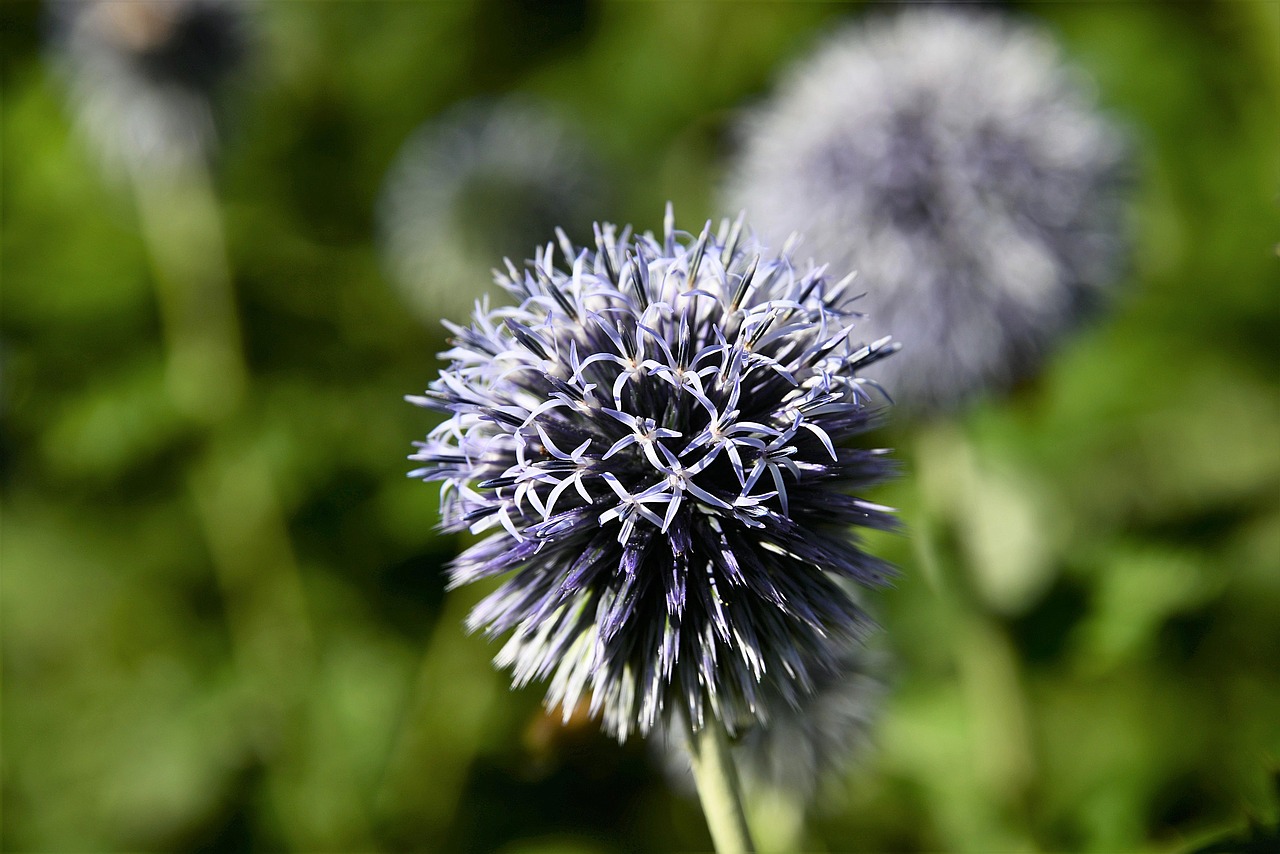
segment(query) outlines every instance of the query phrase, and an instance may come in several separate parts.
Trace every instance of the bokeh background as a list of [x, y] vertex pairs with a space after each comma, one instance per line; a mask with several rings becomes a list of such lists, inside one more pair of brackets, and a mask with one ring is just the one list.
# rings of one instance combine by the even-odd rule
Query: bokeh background
[[[254, 4], [249, 59], [222, 99], [220, 143], [197, 214], [111, 175], [75, 123], [43, 40], [47, 17], [34, 1], [3, 4], [2, 324], [0, 328], [4, 849], [42, 851], [616, 851], [708, 848], [698, 804], [671, 790], [645, 744], [609, 742], [587, 721], [563, 727], [544, 716], [537, 687], [515, 692], [488, 661], [497, 648], [462, 632], [461, 619], [482, 590], [444, 591], [442, 566], [462, 543], [434, 532], [437, 489], [406, 479], [406, 454], [434, 417], [402, 402], [434, 378], [445, 331], [398, 290], [378, 249], [380, 192], [402, 145], [421, 124], [475, 98], [537, 98], [581, 129], [599, 188], [585, 215], [657, 229], [667, 199], [687, 229], [730, 212], [714, 207], [739, 111], [767, 95], [780, 70], [866, 6], [830, 3], [328, 2]], [[873, 747], [813, 805], [804, 847], [832, 851], [1181, 851], [1245, 835], [1248, 820], [1275, 827], [1280, 724], [1280, 5], [1236, 2], [1007, 3], [998, 8], [1049, 27], [1135, 142], [1140, 176], [1132, 203], [1133, 260], [1110, 312], [1067, 342], [1033, 383], [944, 420], [892, 424], [876, 438], [899, 449], [905, 476], [871, 497], [899, 507], [908, 532], [874, 542], [903, 572], [874, 602], [894, 664]], [[224, 241], [230, 312], [210, 311], [212, 331], [166, 309], [185, 259], [217, 258]], [[483, 247], [499, 207], [465, 212], [461, 242]], [[475, 259], [476, 289], [500, 258]]]

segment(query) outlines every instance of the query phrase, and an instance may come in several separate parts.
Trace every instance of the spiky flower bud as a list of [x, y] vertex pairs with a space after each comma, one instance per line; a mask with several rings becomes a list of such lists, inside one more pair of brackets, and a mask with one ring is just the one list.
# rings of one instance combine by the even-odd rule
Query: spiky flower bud
[[1079, 321], [1116, 279], [1122, 258], [1125, 147], [1115, 128], [1099, 114], [1087, 78], [1063, 62], [1056, 44], [1041, 31], [986, 13], [930, 8], [909, 10], [840, 32], [790, 72], [769, 102], [749, 117], [742, 127], [743, 148], [727, 188], [728, 203], [752, 210], [763, 238], [776, 241], [799, 229], [813, 255], [858, 271], [875, 285], [862, 305], [873, 331], [891, 329], [906, 351], [870, 373], [892, 390], [896, 403], [911, 411], [951, 408], [982, 390], [1000, 391], [1037, 370], [1056, 341]]
[[54, 62], [64, 72], [78, 124], [95, 145], [109, 169], [165, 169], [208, 156], [217, 136], [212, 113], [218, 90], [245, 59], [249, 38], [248, 20], [242, 0], [56, 0], [49, 5]]
[[521, 271], [510, 263], [497, 280], [518, 303], [508, 308], [477, 307], [470, 327], [454, 326], [450, 365], [416, 402], [450, 415], [418, 445], [416, 478], [442, 482], [444, 528], [490, 533], [451, 564], [452, 585], [503, 575], [506, 581], [474, 609], [468, 625], [491, 636], [512, 632], [496, 661], [513, 670], [515, 685], [548, 678], [547, 703], [571, 713], [589, 693], [591, 710], [620, 741], [636, 730], [647, 733], [677, 710], [698, 729], [710, 714], [733, 730], [809, 693], [820, 674], [836, 669], [843, 642], [859, 635], [867, 619], [843, 585], [882, 583], [891, 569], [859, 548], [854, 526], [892, 527], [890, 511], [853, 494], [884, 479], [892, 468], [886, 452], [857, 444], [880, 410], [857, 371], [895, 350], [886, 338], [867, 345], [853, 341], [850, 278], [833, 282], [822, 268], [796, 266], [787, 253], [767, 256], [737, 221], [694, 236], [676, 230], [669, 207], [662, 236], [598, 225], [594, 248], [577, 248], [560, 232], [561, 264], [551, 242]]

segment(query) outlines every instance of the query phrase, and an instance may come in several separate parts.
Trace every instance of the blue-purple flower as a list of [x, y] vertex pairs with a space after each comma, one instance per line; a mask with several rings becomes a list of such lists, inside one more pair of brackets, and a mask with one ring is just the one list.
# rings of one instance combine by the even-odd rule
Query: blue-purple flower
[[825, 674], [837, 669], [841, 652], [869, 623], [845, 584], [882, 584], [892, 570], [860, 549], [855, 527], [892, 528], [891, 511], [859, 496], [893, 469], [885, 450], [861, 446], [857, 439], [878, 421], [878, 389], [857, 372], [897, 349], [887, 338], [867, 344], [856, 339], [851, 276], [837, 280], [822, 268], [765, 252], [737, 221], [693, 235], [677, 231], [669, 208], [661, 236], [597, 225], [594, 247], [575, 247], [561, 232], [521, 270], [510, 263], [497, 279], [517, 304], [497, 309], [479, 304], [469, 327], [451, 325], [450, 365], [415, 403], [449, 413], [418, 447], [414, 477], [442, 483], [443, 528], [488, 534], [451, 564], [453, 586], [495, 576], [506, 578], [470, 615], [469, 627], [493, 636], [511, 632], [496, 661], [513, 671], [515, 685], [549, 679], [548, 704], [569, 714], [585, 699], [619, 741], [638, 729], [644, 735], [678, 711], [697, 729], [712, 715], [732, 731], [768, 719], [778, 704], [795, 704]]
[[859, 272], [874, 285], [861, 307], [869, 314], [868, 330], [892, 330], [904, 353], [870, 372], [892, 390], [898, 408], [916, 413], [954, 408], [982, 391], [1001, 391], [1035, 374], [1060, 338], [1101, 302], [1118, 278], [1124, 256], [1124, 197], [1129, 174], [1124, 137], [1099, 110], [1090, 80], [1066, 61], [1054, 40], [1037, 28], [987, 12], [930, 6], [881, 15], [834, 34], [784, 77], [773, 97], [750, 115], [741, 128], [742, 145], [725, 192], [729, 207], [752, 210], [763, 239], [780, 241], [796, 230], [804, 234], [806, 252]]

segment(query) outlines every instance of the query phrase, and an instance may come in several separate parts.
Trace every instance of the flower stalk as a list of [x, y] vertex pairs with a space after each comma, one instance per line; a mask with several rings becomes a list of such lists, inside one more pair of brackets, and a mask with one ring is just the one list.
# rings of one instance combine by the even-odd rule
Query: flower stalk
[[691, 763], [698, 793], [717, 854], [744, 854], [755, 851], [747, 821], [737, 772], [732, 759], [727, 734], [721, 721], [710, 716], [700, 730], [690, 729], [688, 745]]

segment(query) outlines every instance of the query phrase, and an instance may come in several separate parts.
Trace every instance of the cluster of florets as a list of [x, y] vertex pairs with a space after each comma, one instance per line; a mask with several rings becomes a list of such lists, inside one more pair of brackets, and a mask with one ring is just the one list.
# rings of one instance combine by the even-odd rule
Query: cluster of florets
[[1126, 145], [1115, 127], [1099, 112], [1088, 79], [1068, 63], [1047, 33], [987, 12], [931, 7], [876, 17], [836, 34], [788, 73], [774, 96], [743, 123], [741, 153], [731, 171], [726, 203], [756, 211], [755, 224], [765, 239], [778, 240], [797, 230], [805, 235], [805, 249], [829, 262], [857, 269], [874, 286], [863, 305], [870, 331], [889, 330], [905, 345], [903, 355], [878, 366], [871, 374], [892, 389], [898, 407], [913, 411], [951, 408], [981, 391], [1001, 391], [1036, 372], [1058, 339], [1093, 308], [1118, 275], [1123, 255], [1123, 191], [1127, 185]]
[[787, 253], [767, 256], [737, 221], [695, 236], [676, 231], [669, 208], [662, 236], [597, 225], [594, 248], [578, 248], [559, 233], [560, 265], [551, 242], [521, 271], [509, 262], [497, 279], [518, 304], [494, 310], [480, 304], [469, 327], [452, 326], [451, 364], [416, 402], [450, 414], [418, 447], [415, 477], [442, 482], [444, 529], [490, 533], [451, 564], [453, 586], [504, 574], [507, 580], [474, 609], [468, 624], [492, 636], [512, 632], [496, 661], [513, 669], [515, 684], [549, 678], [548, 704], [570, 714], [585, 700], [617, 738], [651, 730], [677, 710], [697, 729], [712, 715], [733, 729], [767, 718], [777, 703], [793, 704], [837, 665], [844, 642], [861, 634], [868, 620], [846, 590], [847, 580], [874, 585], [891, 573], [888, 565], [860, 550], [854, 526], [892, 527], [890, 511], [851, 493], [885, 479], [892, 467], [883, 450], [860, 447], [853, 441], [877, 422], [876, 389], [856, 372], [895, 350], [887, 338], [866, 345], [853, 340], [852, 276], [834, 282], [821, 267], [795, 265]]

